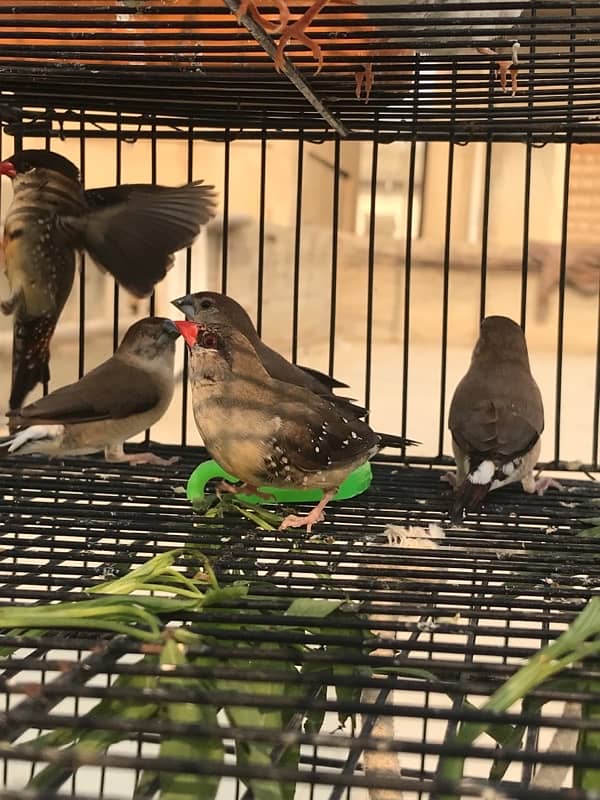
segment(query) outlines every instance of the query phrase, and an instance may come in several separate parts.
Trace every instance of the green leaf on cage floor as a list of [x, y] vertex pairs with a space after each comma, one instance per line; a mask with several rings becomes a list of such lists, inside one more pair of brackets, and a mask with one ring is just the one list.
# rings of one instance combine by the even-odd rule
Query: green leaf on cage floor
[[[282, 698], [298, 693], [297, 678], [297, 670], [291, 662], [285, 660], [273, 659], [248, 658], [227, 660], [227, 667], [239, 668], [240, 673], [252, 671], [285, 673], [289, 674], [289, 683], [284, 679], [254, 681], [246, 679], [242, 676], [238, 679], [218, 679], [215, 683], [215, 689], [232, 695], [232, 705], [226, 705], [224, 709], [230, 722], [234, 727], [247, 728], [260, 728], [279, 732], [283, 731], [295, 709], [271, 708], [247, 705], [235, 705], [235, 693], [248, 694], [258, 697]], [[276, 733], [272, 742], [236, 741], [236, 759], [239, 767], [251, 766], [272, 769], [272, 755], [278, 737]], [[292, 800], [295, 790], [294, 783], [283, 783], [261, 779], [245, 779], [244, 782], [251, 788], [254, 800]], [[299, 747], [289, 746], [279, 758], [278, 764], [291, 769], [297, 769], [299, 758]], [[258, 646], [254, 652], [260, 653], [261, 648], [273, 652], [273, 644], [267, 643]], [[282, 658], [287, 657], [287, 650], [282, 650]]]
[[[573, 783], [574, 788], [590, 791], [600, 790], [600, 730], [580, 730], [578, 735], [577, 750], [578, 754], [594, 757], [598, 767], [590, 767], [576, 766], [574, 770]], [[580, 683], [578, 689], [595, 695], [599, 698], [599, 702], [587, 701], [581, 704], [582, 720], [596, 724], [600, 723], [600, 679], [589, 679]]]
[[[224, 761], [225, 752], [221, 738], [214, 736], [199, 736], [167, 734], [161, 736], [160, 757], [183, 759], [216, 766]], [[219, 786], [220, 776], [212, 774], [199, 774], [180, 771], [176, 772], [160, 771], [160, 800], [214, 800]], [[217, 711], [214, 706], [205, 703], [177, 702], [168, 702], [163, 709], [164, 716], [172, 723], [182, 723], [209, 726], [218, 726]], [[197, 688], [197, 679], [177, 676], [169, 677], [168, 673], [175, 668], [187, 666], [188, 662], [185, 653], [185, 648], [170, 638], [164, 644], [160, 658], [161, 670], [165, 671], [165, 677], [160, 676], [159, 683], [166, 688]]]
[[344, 603], [344, 599], [322, 599], [299, 597], [292, 602], [284, 614], [290, 616], [324, 618], [336, 610]]
[[[203, 607], [245, 599], [248, 596], [249, 586], [248, 582], [236, 582], [235, 584], [221, 588], [215, 589], [209, 589], [204, 596]], [[236, 614], [240, 612], [236, 609]]]
[[[86, 758], [105, 753], [110, 746], [129, 737], [129, 731], [95, 730], [69, 730], [71, 742], [76, 742], [62, 752], [72, 753], [76, 764], [79, 759], [84, 763]], [[106, 698], [89, 711], [84, 717], [93, 719], [112, 718], [135, 722], [149, 719], [156, 715], [158, 708], [157, 703], [125, 700], [118, 698]], [[70, 774], [70, 769], [61, 764], [49, 764], [30, 780], [27, 788], [37, 790], [52, 789], [66, 780]], [[155, 676], [131, 675], [121, 675], [113, 684], [119, 688], [129, 688], [135, 691], [153, 689], [156, 684]], [[26, 744], [36, 746], [60, 746], [56, 740], [52, 741], [52, 734], [49, 734], [35, 742]]]
[[[314, 661], [307, 661], [302, 664], [301, 671], [302, 675], [310, 679], [310, 683], [303, 684], [309, 691], [312, 686], [312, 695], [315, 701], [325, 701], [327, 697], [327, 687], [331, 683], [332, 675], [332, 668], [331, 664]], [[307, 710], [304, 725], [304, 731], [308, 734], [315, 734], [320, 732], [326, 713], [324, 709], [317, 709], [311, 708]]]
[[[527, 727], [526, 725], [516, 725], [495, 723], [489, 726], [486, 732], [502, 748], [520, 749]], [[489, 773], [489, 781], [501, 781], [511, 763], [508, 759], [495, 758]], [[522, 714], [537, 715], [546, 701], [537, 697], [524, 697], [522, 703]], [[464, 706], [472, 709], [477, 708], [465, 700]]]
[[[374, 672], [370, 666], [343, 663], [345, 656], [351, 655], [350, 651], [344, 651], [338, 648], [328, 648], [328, 652], [339, 658], [339, 662], [333, 664], [333, 681], [337, 678], [351, 678], [351, 685], [343, 685], [337, 684], [334, 686], [338, 703], [359, 703], [361, 700], [363, 681], [371, 677]], [[353, 713], [339, 710], [338, 715], [340, 725], [344, 726], [348, 719], [353, 717]]]
[[582, 538], [595, 538], [600, 537], [600, 525], [595, 527], [589, 528], [579, 531], [576, 535]]
[[[480, 709], [495, 714], [507, 711], [511, 706], [554, 676], [562, 673], [585, 659], [600, 654], [600, 641], [597, 637], [600, 633], [600, 597], [593, 597], [565, 631], [554, 641], [547, 645], [532, 657], [490, 696]], [[461, 723], [456, 733], [448, 739], [447, 744], [463, 747], [472, 745], [479, 735], [488, 731], [491, 723], [471, 721]], [[442, 756], [438, 763], [436, 778], [455, 784], [462, 780], [465, 758], [461, 756]], [[435, 795], [438, 800], [457, 800], [457, 795], [444, 792]]]

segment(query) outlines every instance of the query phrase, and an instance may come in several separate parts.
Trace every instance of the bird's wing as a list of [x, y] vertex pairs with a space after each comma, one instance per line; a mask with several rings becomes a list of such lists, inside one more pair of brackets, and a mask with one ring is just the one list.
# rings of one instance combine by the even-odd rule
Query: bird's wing
[[18, 424], [54, 424], [77, 423], [123, 418], [148, 411], [158, 403], [160, 398], [159, 389], [152, 377], [148, 372], [113, 357], [99, 366], [75, 383], [62, 387], [13, 414]]
[[311, 376], [331, 390], [335, 388], [348, 388], [348, 384], [338, 380], [332, 376], [321, 372], [315, 369], [304, 366], [296, 365], [305, 373]]
[[147, 185], [127, 185], [90, 190], [85, 193], [90, 209], [89, 213], [81, 217], [61, 218], [61, 227], [71, 234], [74, 245], [86, 250], [100, 267], [110, 272], [121, 285], [136, 296], [143, 297], [151, 294], [155, 284], [161, 280], [172, 265], [175, 252], [192, 244], [202, 226], [214, 215], [216, 199], [213, 187], [197, 181], [180, 187], [167, 187]]
[[276, 412], [283, 422], [275, 435], [276, 439], [275, 448], [280, 447], [297, 469], [306, 472], [325, 470], [350, 464], [363, 455], [366, 460], [378, 447], [378, 437], [365, 422], [355, 418], [345, 417], [334, 404], [323, 400], [307, 392], [306, 396], [314, 401], [310, 405], [300, 402], [281, 403]]
[[468, 373], [458, 386], [453, 399], [450, 411], [449, 426], [456, 442], [463, 451], [495, 460], [510, 459], [527, 452], [539, 437], [543, 429], [543, 407], [540, 393], [536, 383], [529, 374], [515, 376], [516, 380], [496, 380], [490, 384], [484, 377]]

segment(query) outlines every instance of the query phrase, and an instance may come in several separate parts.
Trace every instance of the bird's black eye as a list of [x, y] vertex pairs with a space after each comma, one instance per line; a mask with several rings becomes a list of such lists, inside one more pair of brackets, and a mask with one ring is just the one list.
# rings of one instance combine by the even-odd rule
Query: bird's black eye
[[208, 332], [204, 332], [201, 337], [201, 341], [200, 342], [201, 346], [207, 349], [218, 350], [219, 341], [218, 337], [214, 333]]
[[212, 307], [212, 303], [210, 300], [206, 299], [201, 301], [200, 306], [201, 308], [206, 310]]

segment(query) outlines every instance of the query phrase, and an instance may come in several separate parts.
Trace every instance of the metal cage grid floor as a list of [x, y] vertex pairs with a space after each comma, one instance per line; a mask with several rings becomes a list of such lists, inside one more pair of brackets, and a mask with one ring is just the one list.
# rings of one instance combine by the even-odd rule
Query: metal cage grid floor
[[[567, 480], [563, 491], [532, 498], [515, 489], [498, 492], [459, 529], [446, 529], [440, 542], [390, 543], [387, 526], [446, 526], [449, 499], [438, 470], [377, 461], [372, 488], [362, 497], [333, 504], [327, 520], [309, 537], [301, 531], [283, 535], [259, 531], [240, 517], [211, 522], [194, 514], [180, 488], [203, 452], [187, 448], [179, 465], [167, 471], [151, 467], [113, 466], [92, 459], [55, 462], [14, 460], [1, 463], [2, 511], [0, 522], [0, 602], [23, 604], [72, 599], [125, 566], [136, 566], [158, 553], [188, 544], [208, 555], [222, 586], [244, 575], [254, 583], [251, 595], [244, 603], [248, 630], [237, 630], [234, 643], [222, 629], [231, 612], [217, 605], [196, 622], [208, 640], [201, 653], [218, 659], [212, 667], [191, 671], [196, 677], [217, 676], [253, 683], [238, 699], [262, 709], [294, 709], [284, 741], [302, 744], [298, 779], [310, 798], [367, 798], [364, 786], [403, 789], [405, 798], [429, 797], [438, 755], [456, 752], [469, 756], [460, 796], [484, 796], [486, 769], [500, 753], [490, 738], [482, 737], [469, 747], [447, 742], [459, 719], [489, 720], [490, 715], [460, 706], [465, 697], [477, 707], [530, 656], [564, 630], [600, 585], [596, 540], [578, 535], [598, 513], [597, 490], [593, 481]], [[42, 634], [3, 636], [3, 646], [18, 648], [0, 660], [0, 683], [6, 698], [0, 721], [0, 757], [4, 759], [2, 798], [17, 797], [30, 776], [30, 762], [55, 764], [54, 780], [42, 796], [123, 797], [140, 769], [177, 770], [186, 762], [156, 757], [158, 737], [173, 731], [191, 735], [195, 728], [116, 718], [92, 722], [83, 715], [96, 701], [120, 695], [113, 679], [138, 672], [143, 646], [123, 636], [94, 636], [84, 632], [55, 630]], [[538, 708], [496, 715], [493, 721], [528, 725], [524, 749], [508, 745], [501, 753], [514, 761], [500, 787], [503, 796], [518, 798], [591, 797], [584, 792], [540, 783], [537, 768], [595, 764], [593, 754], [547, 751], [552, 734], [590, 726], [562, 707], [592, 700], [600, 667], [591, 661], [569, 673], [580, 684], [542, 688], [534, 693]], [[296, 644], [319, 640], [305, 630], [312, 622], [284, 616], [290, 601], [300, 597], [341, 598], [360, 610], [362, 622], [324, 636], [328, 644], [343, 649], [344, 670], [331, 677], [331, 687], [351, 689], [355, 694], [314, 695], [308, 676], [297, 675], [298, 695], [256, 695], [257, 682], [273, 680]], [[291, 777], [281, 759], [281, 739], [269, 729], [240, 730], [225, 723], [222, 733], [231, 754], [235, 740], [268, 742], [273, 766], [244, 769], [227, 759], [217, 773], [226, 776], [221, 797], [252, 798], [243, 781], [253, 777]], [[48, 749], [41, 753], [29, 748], [37, 732], [78, 725], [120, 731], [125, 741], [105, 754], [77, 755], [78, 778], [71, 782], [74, 765], [68, 752]], [[365, 754], [392, 719], [383, 747], [398, 752], [403, 773], [365, 772]], [[297, 720], [307, 711], [328, 713], [321, 734], [303, 733]], [[162, 699], [208, 701], [200, 690], [162, 689]], [[274, 671], [248, 667], [259, 648]], [[356, 714], [355, 725], [338, 728], [337, 713]], [[405, 666], [424, 666], [429, 678], [401, 672]], [[244, 668], [228, 666], [228, 658], [246, 659]], [[191, 620], [184, 611], [170, 621]], [[356, 628], [364, 638], [357, 648]], [[320, 664], [328, 656], [312, 654]]]

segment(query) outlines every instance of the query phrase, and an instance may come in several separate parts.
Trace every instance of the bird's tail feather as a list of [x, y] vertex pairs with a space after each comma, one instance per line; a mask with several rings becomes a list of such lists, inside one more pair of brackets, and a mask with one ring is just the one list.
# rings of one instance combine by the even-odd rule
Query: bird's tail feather
[[56, 325], [56, 319], [49, 317], [24, 318], [17, 314], [14, 321], [13, 351], [12, 358], [12, 382], [9, 406], [12, 411], [21, 408], [28, 393], [39, 383], [47, 382], [50, 376], [49, 367], [50, 350], [49, 352], [50, 341]]
[[421, 445], [420, 442], [401, 436], [382, 433], [377, 433], [380, 441], [380, 449], [391, 447], [390, 448], [402, 449], [406, 447]]
[[459, 524], [462, 520], [464, 511], [472, 511], [478, 506], [488, 493], [492, 484], [496, 468], [492, 460], [483, 460], [475, 467], [471, 469], [464, 480], [456, 489], [451, 515], [451, 524]]

